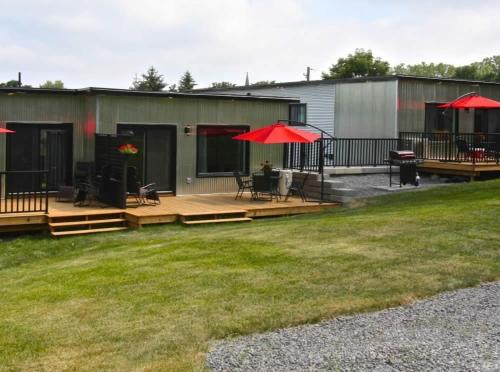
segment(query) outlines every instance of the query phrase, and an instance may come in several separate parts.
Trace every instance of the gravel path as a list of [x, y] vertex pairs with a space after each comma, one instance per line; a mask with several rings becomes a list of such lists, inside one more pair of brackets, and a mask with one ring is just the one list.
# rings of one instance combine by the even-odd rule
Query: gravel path
[[218, 371], [297, 371], [328, 370], [351, 371], [500, 371], [500, 282], [483, 284], [479, 287], [449, 292], [410, 305], [367, 314], [339, 318], [314, 325], [302, 326], [216, 343], [207, 357], [207, 366]]

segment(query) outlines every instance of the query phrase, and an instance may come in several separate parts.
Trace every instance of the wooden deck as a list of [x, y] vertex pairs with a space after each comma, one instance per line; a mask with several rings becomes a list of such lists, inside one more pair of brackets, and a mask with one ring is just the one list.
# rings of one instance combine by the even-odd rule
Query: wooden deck
[[249, 195], [244, 195], [242, 199], [234, 200], [234, 194], [216, 194], [213, 195], [168, 196], [161, 197], [161, 204], [154, 206], [134, 206], [124, 209], [119, 209], [97, 204], [85, 207], [75, 207], [72, 203], [56, 202], [54, 198], [49, 199], [49, 212], [8, 214], [0, 215], [0, 231], [16, 231], [42, 229], [48, 229], [49, 225], [57, 227], [64, 225], [71, 226], [88, 224], [88, 233], [107, 218], [111, 221], [117, 221], [120, 217], [126, 220], [128, 227], [139, 227], [149, 224], [158, 224], [178, 222], [190, 223], [243, 221], [261, 217], [274, 216], [282, 216], [317, 212], [340, 206], [336, 203], [303, 202], [300, 198], [293, 197], [286, 201], [251, 200]]
[[461, 162], [447, 162], [436, 160], [426, 160], [418, 166], [418, 171], [441, 174], [459, 175], [475, 177], [479, 176], [483, 173], [490, 172], [500, 172], [500, 164], [496, 164], [495, 162], [483, 163]]

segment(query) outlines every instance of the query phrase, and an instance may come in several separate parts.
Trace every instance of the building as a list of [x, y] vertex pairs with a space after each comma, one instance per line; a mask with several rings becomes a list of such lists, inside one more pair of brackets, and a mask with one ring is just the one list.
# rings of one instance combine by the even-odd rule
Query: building
[[500, 133], [500, 110], [477, 110], [452, 112], [440, 115], [444, 110], [437, 107], [440, 103], [449, 102], [466, 93], [473, 91], [496, 100], [500, 100], [500, 83], [449, 79], [444, 79], [397, 75], [390, 76], [329, 80], [306, 81], [279, 83], [262, 86], [245, 86], [222, 89], [199, 89], [195, 92], [288, 97], [293, 97], [301, 101], [289, 104], [290, 120], [306, 121], [339, 138], [397, 138], [400, 132], [421, 132], [450, 131], [468, 133], [479, 132]]
[[[135, 144], [140, 152], [129, 160], [129, 165], [136, 167], [140, 180], [143, 184], [155, 182], [159, 190], [179, 195], [190, 194], [231, 192], [237, 190], [232, 171], [239, 170], [245, 176], [260, 166], [261, 161], [268, 160], [274, 164], [282, 164], [283, 148], [278, 145], [263, 145], [231, 140], [234, 135], [272, 123], [281, 118], [287, 118], [290, 104], [297, 103], [295, 99], [270, 97], [203, 94], [190, 94], [159, 92], [140, 92], [127, 90], [94, 88], [76, 89], [54, 89], [0, 88], [0, 127], [16, 130], [15, 134], [0, 135], [0, 171], [11, 171], [45, 169], [50, 170], [49, 187], [54, 191], [59, 185], [71, 184], [76, 163], [83, 161], [91, 162], [95, 160], [95, 134], [128, 134], [126, 141]], [[23, 179], [9, 185], [22, 191]]]

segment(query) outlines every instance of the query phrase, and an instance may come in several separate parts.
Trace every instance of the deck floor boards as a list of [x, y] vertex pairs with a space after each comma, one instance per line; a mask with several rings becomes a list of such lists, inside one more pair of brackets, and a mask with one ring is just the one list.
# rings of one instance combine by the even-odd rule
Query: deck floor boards
[[205, 215], [210, 213], [217, 214], [223, 214], [228, 211], [244, 211], [248, 217], [263, 217], [317, 212], [322, 210], [339, 206], [338, 203], [303, 202], [300, 198], [292, 197], [286, 201], [251, 200], [249, 194], [244, 194], [241, 199], [235, 200], [233, 194], [212, 194], [210, 195], [168, 196], [161, 196], [161, 205], [132, 207], [124, 209], [115, 208], [95, 203], [89, 206], [77, 207], [71, 203], [55, 201], [53, 197], [49, 198], [49, 208], [48, 215], [42, 212], [36, 213], [20, 213], [0, 215], [0, 227], [16, 225], [23, 226], [36, 223], [48, 223], [51, 218], [94, 216], [116, 214], [123, 214], [132, 226], [139, 226], [154, 223], [165, 223], [177, 221], [182, 214], [197, 215], [195, 214]]

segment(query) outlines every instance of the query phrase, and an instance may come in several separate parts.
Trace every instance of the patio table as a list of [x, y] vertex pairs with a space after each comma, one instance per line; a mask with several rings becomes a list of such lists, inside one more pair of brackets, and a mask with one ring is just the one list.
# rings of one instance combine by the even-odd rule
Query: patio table
[[281, 197], [279, 190], [279, 179], [280, 177], [279, 172], [273, 171], [269, 174], [265, 174], [264, 172], [257, 172], [252, 174], [252, 183], [255, 196], [254, 199], [257, 200], [261, 200], [261, 194], [269, 194], [271, 201], [275, 196], [277, 200]]

